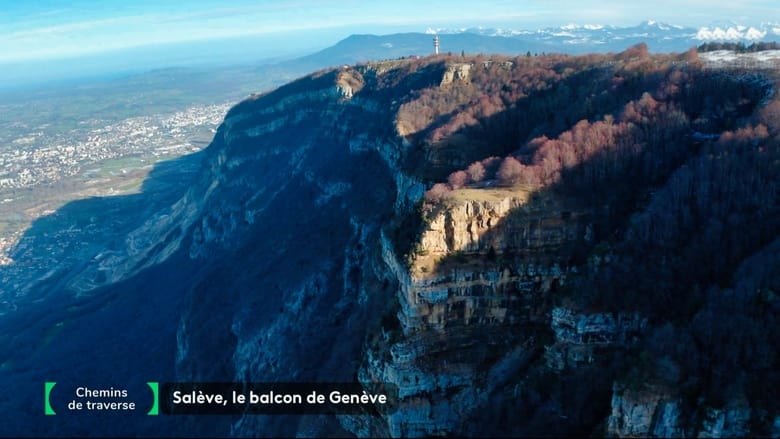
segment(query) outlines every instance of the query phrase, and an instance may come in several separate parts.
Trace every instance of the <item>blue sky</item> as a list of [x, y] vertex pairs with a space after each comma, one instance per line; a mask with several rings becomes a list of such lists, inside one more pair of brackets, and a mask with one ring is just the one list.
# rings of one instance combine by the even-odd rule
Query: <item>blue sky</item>
[[718, 21], [732, 20], [748, 24], [757, 24], [763, 21], [780, 21], [780, 7], [768, 1], [673, 1], [659, 0], [636, 2], [626, 1], [554, 1], [532, 0], [497, 1], [421, 0], [368, 1], [346, 0], [233, 0], [229, 2], [212, 0], [83, 0], [67, 1], [45, 0], [0, 0], [0, 63], [72, 57], [136, 46], [235, 37], [257, 34], [269, 36], [284, 34], [273, 47], [280, 51], [286, 48], [308, 49], [327, 46], [351, 33], [387, 33], [397, 31], [425, 30], [429, 26], [468, 26], [501, 24], [518, 28], [530, 28], [577, 23], [632, 25], [646, 19], [653, 19], [677, 24], [699, 26]]

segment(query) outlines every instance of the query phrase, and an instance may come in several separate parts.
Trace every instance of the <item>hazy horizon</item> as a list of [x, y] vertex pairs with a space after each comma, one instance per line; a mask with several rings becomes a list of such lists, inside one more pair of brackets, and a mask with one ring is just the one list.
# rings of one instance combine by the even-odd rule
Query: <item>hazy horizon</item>
[[55, 0], [9, 4], [0, 14], [0, 79], [6, 87], [19, 83], [32, 83], [45, 80], [77, 78], [81, 76], [153, 70], [158, 68], [214, 64], [249, 64], [274, 57], [291, 57], [325, 48], [352, 34], [383, 34], [414, 31], [423, 33], [427, 28], [496, 27], [531, 29], [562, 26], [569, 23], [629, 26], [651, 19], [675, 25], [696, 27], [731, 21], [755, 26], [774, 16], [776, 9], [765, 1], [736, 1], [722, 6], [703, 1], [657, 1], [649, 12], [644, 2], [593, 1], [586, 6], [574, 1], [528, 1], [521, 7], [511, 1], [471, 2], [419, 2], [407, 0], [371, 3], [370, 7], [358, 1], [271, 0], [260, 4], [246, 0], [236, 0], [228, 6], [214, 0], [196, 0], [185, 3], [142, 0], [133, 2], [78, 0], [65, 7]]

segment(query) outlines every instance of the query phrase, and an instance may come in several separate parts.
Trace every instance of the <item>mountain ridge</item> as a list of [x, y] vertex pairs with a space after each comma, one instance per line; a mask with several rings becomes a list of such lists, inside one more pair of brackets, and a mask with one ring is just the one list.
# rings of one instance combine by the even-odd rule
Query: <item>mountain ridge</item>
[[[645, 44], [611, 55], [430, 56], [326, 68], [240, 102], [229, 111], [191, 179], [183, 182], [155, 214], [138, 209], [136, 228], [108, 246], [113, 252], [45, 273], [26, 304], [22, 296], [12, 317], [0, 321], [6, 346], [0, 383], [32, 408], [39, 399], [18, 386], [45, 375], [73, 381], [88, 372], [104, 380], [140, 380], [159, 364], [160, 379], [188, 381], [388, 381], [398, 385], [403, 394], [399, 411], [384, 417], [202, 417], [182, 425], [141, 420], [144, 434], [210, 432], [217, 436], [376, 435], [632, 435], [656, 431], [706, 435], [774, 434], [779, 412], [766, 384], [777, 382], [776, 299], [777, 233], [777, 108], [773, 79], [739, 70], [705, 68], [694, 54], [652, 55]], [[97, 429], [102, 435], [138, 433], [129, 422], [110, 425], [65, 419], [63, 426], [38, 422], [39, 414], [19, 407], [19, 402], [0, 398], [0, 407], [13, 418], [12, 433], [36, 435]], [[42, 220], [33, 231], [45, 237], [57, 226]], [[745, 378], [722, 387], [737, 364]], [[90, 348], [104, 354], [85, 364], [82, 357]], [[145, 338], [144, 328], [159, 328], [160, 340]], [[431, 193], [436, 183], [449, 185], [443, 194]], [[99, 285], [84, 295], [73, 286]], [[112, 211], [93, 213], [110, 224]], [[731, 251], [714, 251], [722, 241]]]
[[744, 42], [773, 41], [780, 38], [780, 24], [769, 22], [751, 26], [747, 26], [734, 23], [716, 23], [698, 28], [676, 25], [650, 20], [646, 20], [637, 25], [629, 26], [620, 26], [605, 24], [569, 24], [556, 27], [548, 27], [536, 29], [488, 28], [479, 27], [451, 29], [447, 28], [429, 29], [424, 32], [428, 34], [452, 35], [467, 34], [513, 38], [522, 41], [526, 44], [539, 43], [560, 45], [564, 52], [584, 53], [584, 48], [598, 52], [622, 50], [626, 47], [643, 39], [654, 51], [682, 51], [705, 42]]
[[534, 30], [518, 30], [487, 28], [429, 29], [424, 32], [410, 32], [382, 35], [370, 34], [352, 34], [330, 47], [303, 57], [281, 63], [282, 66], [303, 66], [314, 70], [326, 65], [330, 66], [366, 62], [373, 60], [425, 56], [433, 52], [433, 36], [439, 34], [441, 53], [452, 55], [486, 53], [513, 55], [521, 54], [562, 53], [575, 54], [620, 52], [633, 45], [644, 43], [654, 52], [684, 52], [703, 43], [714, 42], [746, 42], [768, 41], [780, 39], [780, 24], [763, 23], [760, 28], [732, 26], [725, 30], [719, 27], [688, 28], [656, 22], [650, 20], [635, 26], [570, 25]]

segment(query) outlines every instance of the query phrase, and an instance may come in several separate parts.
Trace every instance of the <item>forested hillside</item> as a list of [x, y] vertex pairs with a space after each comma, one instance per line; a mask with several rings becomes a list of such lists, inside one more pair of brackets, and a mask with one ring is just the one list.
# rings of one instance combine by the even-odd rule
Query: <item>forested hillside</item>
[[[552, 296], [556, 306], [586, 312], [644, 316], [648, 324], [636, 341], [602, 356], [602, 373], [636, 391], [656, 386], [678, 389], [672, 393], [684, 399], [684, 413], [697, 413], [703, 406], [724, 407], [746, 399], [755, 410], [749, 422], [766, 435], [780, 407], [772, 395], [780, 385], [778, 365], [780, 322], [780, 239], [780, 98], [776, 91], [778, 71], [706, 68], [697, 61], [695, 49], [683, 55], [650, 55], [641, 44], [617, 55], [469, 58], [469, 77], [427, 89], [400, 107], [397, 120], [400, 131], [416, 148], [413, 164], [425, 156], [426, 166], [415, 169], [431, 183], [423, 201], [421, 233], [430, 229], [430, 221], [463, 201], [528, 192], [565, 200], [592, 219], [587, 238], [579, 242], [566, 263], [579, 269]], [[438, 274], [485, 256], [498, 267], [511, 267], [526, 257], [513, 248], [491, 248], [488, 254], [467, 249], [438, 260]], [[430, 262], [426, 249], [410, 248], [409, 260]]]

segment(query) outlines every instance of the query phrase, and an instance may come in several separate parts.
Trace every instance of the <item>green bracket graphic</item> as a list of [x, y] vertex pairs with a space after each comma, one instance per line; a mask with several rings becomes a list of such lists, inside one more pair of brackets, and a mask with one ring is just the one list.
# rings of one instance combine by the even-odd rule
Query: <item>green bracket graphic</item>
[[56, 384], [56, 382], [45, 382], [45, 400], [44, 398], [45, 405], [44, 410], [45, 408], [45, 415], [56, 415], [56, 413], [51, 406], [50, 401], [50, 394], [52, 390]]
[[147, 382], [147, 384], [150, 388], [153, 394], [154, 399], [153, 404], [149, 411], [148, 411], [147, 415], [151, 416], [155, 416], [159, 415], [159, 386], [158, 382]]

